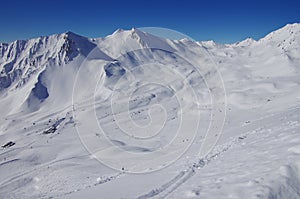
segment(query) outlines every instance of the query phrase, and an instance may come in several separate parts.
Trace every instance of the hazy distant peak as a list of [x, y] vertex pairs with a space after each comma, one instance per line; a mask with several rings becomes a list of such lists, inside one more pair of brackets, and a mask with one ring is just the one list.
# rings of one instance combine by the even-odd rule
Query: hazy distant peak
[[249, 46], [256, 42], [256, 40], [252, 39], [254, 38], [249, 37], [244, 40], [237, 42], [232, 45], [237, 46], [243, 47], [248, 46]]

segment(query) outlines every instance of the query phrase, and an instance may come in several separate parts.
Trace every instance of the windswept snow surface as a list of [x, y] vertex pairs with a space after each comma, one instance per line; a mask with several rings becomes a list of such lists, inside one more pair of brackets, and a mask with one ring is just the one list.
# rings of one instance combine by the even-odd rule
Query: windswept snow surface
[[[7, 44], [0, 44], [0, 111], [0, 198], [218, 198], [300, 198], [300, 24], [289, 24], [257, 41], [250, 38], [234, 44], [218, 44], [212, 41], [196, 42], [188, 40], [171, 40], [160, 38], [136, 29], [120, 30], [105, 38], [89, 39], [70, 32], [23, 41], [17, 41]], [[212, 146], [206, 145], [206, 140], [218, 140], [217, 144], [210, 142]], [[224, 125], [221, 135], [217, 130], [223, 123], [225, 117]]]

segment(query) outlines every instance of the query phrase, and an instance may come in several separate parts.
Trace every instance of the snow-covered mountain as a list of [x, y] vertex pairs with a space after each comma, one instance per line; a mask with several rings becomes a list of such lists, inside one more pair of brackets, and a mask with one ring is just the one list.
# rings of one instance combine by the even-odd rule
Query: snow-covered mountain
[[[119, 198], [300, 198], [300, 192], [300, 118], [300, 24], [289, 24], [257, 41], [250, 38], [233, 44], [218, 44], [213, 41], [194, 42], [187, 39], [177, 40], [164, 39], [136, 29], [128, 30], [119, 30], [104, 38], [85, 38], [72, 32], [0, 44], [0, 105], [1, 109], [0, 124], [0, 198], [100, 198], [104, 197]], [[96, 160], [97, 154], [107, 161], [106, 165]], [[140, 170], [146, 171], [143, 175], [128, 174]], [[103, 136], [100, 130], [95, 130], [98, 124], [107, 135]], [[114, 146], [129, 153], [119, 154]], [[211, 152], [202, 157], [203, 150]], [[214, 140], [219, 140], [213, 149]], [[210, 140], [208, 148], [205, 140]]]

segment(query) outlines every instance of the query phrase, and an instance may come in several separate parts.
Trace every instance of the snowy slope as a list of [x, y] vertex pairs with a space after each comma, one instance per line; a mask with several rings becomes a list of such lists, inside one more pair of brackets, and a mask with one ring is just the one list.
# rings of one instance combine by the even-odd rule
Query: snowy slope
[[[17, 41], [7, 44], [0, 44], [0, 105], [1, 109], [0, 124], [0, 143], [2, 147], [0, 153], [0, 198], [108, 198], [211, 198], [300, 198], [300, 192], [300, 116], [300, 24], [289, 24], [257, 41], [250, 38], [234, 44], [221, 45], [212, 41], [200, 42], [164, 39], [136, 29], [128, 30], [118, 30], [106, 38], [89, 39], [70, 32], [23, 41]], [[204, 153], [211, 149], [206, 140], [214, 141], [219, 137], [218, 143], [209, 154]], [[217, 130], [224, 123], [222, 134]], [[206, 136], [207, 131], [213, 136]]]

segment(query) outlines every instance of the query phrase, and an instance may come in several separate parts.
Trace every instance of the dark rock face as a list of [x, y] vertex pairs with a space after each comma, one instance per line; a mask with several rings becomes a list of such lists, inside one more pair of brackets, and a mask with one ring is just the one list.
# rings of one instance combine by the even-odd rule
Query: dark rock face
[[8, 148], [13, 146], [16, 144], [12, 141], [9, 141], [9, 142], [3, 145], [2, 144], [2, 148]]
[[39, 76], [38, 81], [35, 85], [35, 86], [32, 90], [33, 93], [35, 97], [36, 97], [40, 100], [45, 100], [49, 95], [47, 88], [43, 85], [41, 76]]
[[105, 66], [104, 69], [107, 77], [117, 76], [121, 76], [125, 74], [126, 70], [125, 72], [125, 69], [120, 66], [120, 64], [116, 63], [112, 63], [110, 64]]

